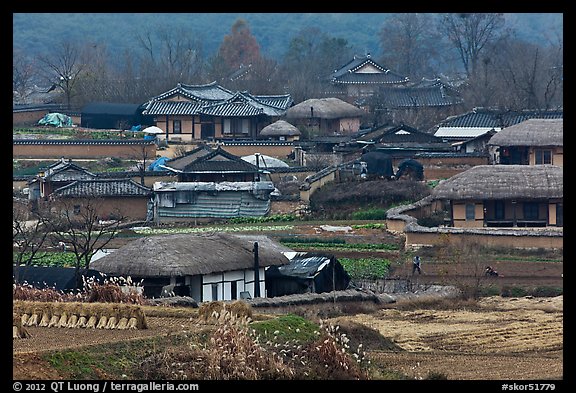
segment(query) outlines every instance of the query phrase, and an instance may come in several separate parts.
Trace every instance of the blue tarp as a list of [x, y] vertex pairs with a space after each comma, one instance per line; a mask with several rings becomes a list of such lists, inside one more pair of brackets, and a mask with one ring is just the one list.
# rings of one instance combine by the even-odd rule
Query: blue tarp
[[48, 113], [41, 119], [38, 122], [39, 125], [49, 125], [57, 127], [73, 127], [72, 118], [64, 114], [58, 113]]
[[171, 158], [165, 157], [160, 157], [154, 161], [149, 165], [148, 170], [151, 171], [165, 171], [168, 170], [159, 166], [164, 164], [164, 163], [170, 159]]

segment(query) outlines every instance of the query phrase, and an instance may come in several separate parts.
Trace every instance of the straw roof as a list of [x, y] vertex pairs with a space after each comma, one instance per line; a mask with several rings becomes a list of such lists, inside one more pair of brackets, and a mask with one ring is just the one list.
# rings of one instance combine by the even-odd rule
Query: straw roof
[[[365, 111], [355, 106], [337, 98], [323, 98], [319, 99], [308, 99], [288, 109], [285, 116], [289, 119], [300, 119], [313, 117], [327, 119], [333, 119], [355, 117], [361, 117], [367, 113]], [[313, 108], [313, 115], [311, 109], [311, 108]]]
[[291, 250], [263, 235], [244, 235], [225, 233], [212, 233], [210, 234], [181, 234], [150, 236], [140, 238], [131, 242], [115, 251], [91, 263], [91, 268], [106, 274], [139, 277], [162, 277], [206, 274], [253, 268], [254, 264], [254, 243], [258, 242], [259, 265], [263, 267], [290, 263], [283, 253]]
[[301, 132], [296, 127], [289, 123], [283, 120], [279, 120], [263, 128], [260, 132], [260, 136], [290, 136], [301, 135]]
[[434, 189], [432, 193], [434, 199], [449, 199], [454, 200], [477, 199], [536, 199], [563, 198], [563, 167], [548, 165], [479, 165], [471, 168], [439, 183]]
[[563, 119], [530, 119], [506, 128], [500, 131], [489, 140], [489, 145], [504, 146], [563, 146]]

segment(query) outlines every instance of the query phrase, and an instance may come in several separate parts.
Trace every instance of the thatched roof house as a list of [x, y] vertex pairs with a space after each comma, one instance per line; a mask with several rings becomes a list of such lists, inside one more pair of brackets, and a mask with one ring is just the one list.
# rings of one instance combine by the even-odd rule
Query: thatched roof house
[[286, 114], [286, 118], [291, 119], [315, 118], [330, 119], [334, 119], [352, 117], [360, 117], [366, 114], [365, 111], [355, 106], [337, 98], [322, 98], [318, 99], [309, 99], [295, 105], [287, 110]]
[[518, 165], [479, 165], [471, 168], [439, 183], [432, 192], [434, 199], [449, 199], [453, 200], [474, 199], [499, 199], [530, 198], [563, 198], [563, 171], [561, 167], [549, 165], [534, 166]]
[[297, 140], [301, 134], [297, 127], [284, 120], [280, 120], [268, 125], [261, 130], [259, 134], [261, 137], [268, 138], [276, 140], [286, 140], [288, 141]]
[[319, 135], [350, 134], [357, 132], [360, 129], [361, 119], [367, 112], [351, 104], [337, 98], [319, 98], [306, 100], [290, 108], [286, 112], [286, 118], [301, 129], [303, 127]]
[[562, 167], [550, 165], [480, 165], [471, 168], [439, 183], [432, 192], [432, 198], [450, 200], [452, 226], [461, 227], [502, 226], [563, 226], [563, 172]]
[[490, 138], [488, 145], [497, 163], [506, 164], [514, 164], [533, 165], [550, 164], [559, 166], [563, 166], [563, 119], [530, 119], [504, 129]]
[[563, 146], [563, 119], [530, 119], [506, 128], [494, 135], [489, 141], [489, 145], [504, 146]]
[[179, 294], [191, 295], [196, 301], [215, 300], [227, 300], [239, 298], [240, 292], [249, 291], [254, 298], [255, 255], [253, 243], [258, 242], [259, 283], [264, 295], [264, 271], [266, 267], [287, 264], [290, 260], [282, 253], [291, 250], [265, 236], [259, 235], [244, 235], [225, 233], [212, 233], [210, 234], [180, 234], [149, 236], [137, 239], [92, 263], [90, 267], [106, 274], [116, 276], [129, 276], [135, 279], [144, 279], [144, 291], [147, 296], [159, 296], [162, 287], [170, 285], [185, 287]]

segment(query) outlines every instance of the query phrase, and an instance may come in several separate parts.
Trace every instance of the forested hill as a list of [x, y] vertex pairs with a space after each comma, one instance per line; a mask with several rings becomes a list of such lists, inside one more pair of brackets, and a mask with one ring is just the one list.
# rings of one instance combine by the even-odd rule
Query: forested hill
[[[31, 13], [14, 13], [13, 18], [13, 40], [14, 48], [23, 50], [31, 55], [47, 51], [51, 46], [66, 40], [104, 44], [113, 53], [121, 53], [128, 49], [132, 50], [139, 45], [136, 36], [168, 27], [189, 32], [204, 44], [203, 50], [208, 57], [214, 54], [236, 20], [240, 18], [246, 20], [252, 33], [256, 38], [264, 55], [279, 60], [286, 51], [291, 40], [303, 29], [309, 27], [315, 28], [333, 37], [346, 39], [349, 45], [359, 53], [370, 52], [378, 56], [380, 49], [380, 31], [390, 14], [382, 13], [202, 13], [195, 14], [167, 13]], [[562, 14], [506, 14], [507, 24], [517, 32], [518, 36], [534, 43], [544, 45], [556, 35], [561, 33], [563, 21]]]

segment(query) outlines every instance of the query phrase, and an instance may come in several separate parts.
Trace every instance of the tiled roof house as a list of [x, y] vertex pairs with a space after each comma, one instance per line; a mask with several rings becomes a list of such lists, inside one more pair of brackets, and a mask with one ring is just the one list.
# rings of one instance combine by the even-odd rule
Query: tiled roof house
[[460, 115], [450, 117], [440, 123], [437, 127], [434, 135], [448, 141], [463, 141], [480, 136], [491, 130], [500, 131], [505, 128], [519, 123], [529, 119], [563, 119], [563, 109], [556, 110], [540, 111], [533, 110], [513, 111], [507, 111], [489, 108], [475, 108], [471, 111]]
[[282, 117], [293, 102], [290, 94], [278, 95], [253, 95], [247, 92], [233, 92], [213, 82], [205, 85], [193, 85], [179, 84], [174, 88], [154, 97], [145, 104], [143, 115], [153, 116], [157, 126], [166, 133], [158, 137], [169, 139], [179, 139], [183, 141], [223, 139], [255, 139], [262, 128]]

